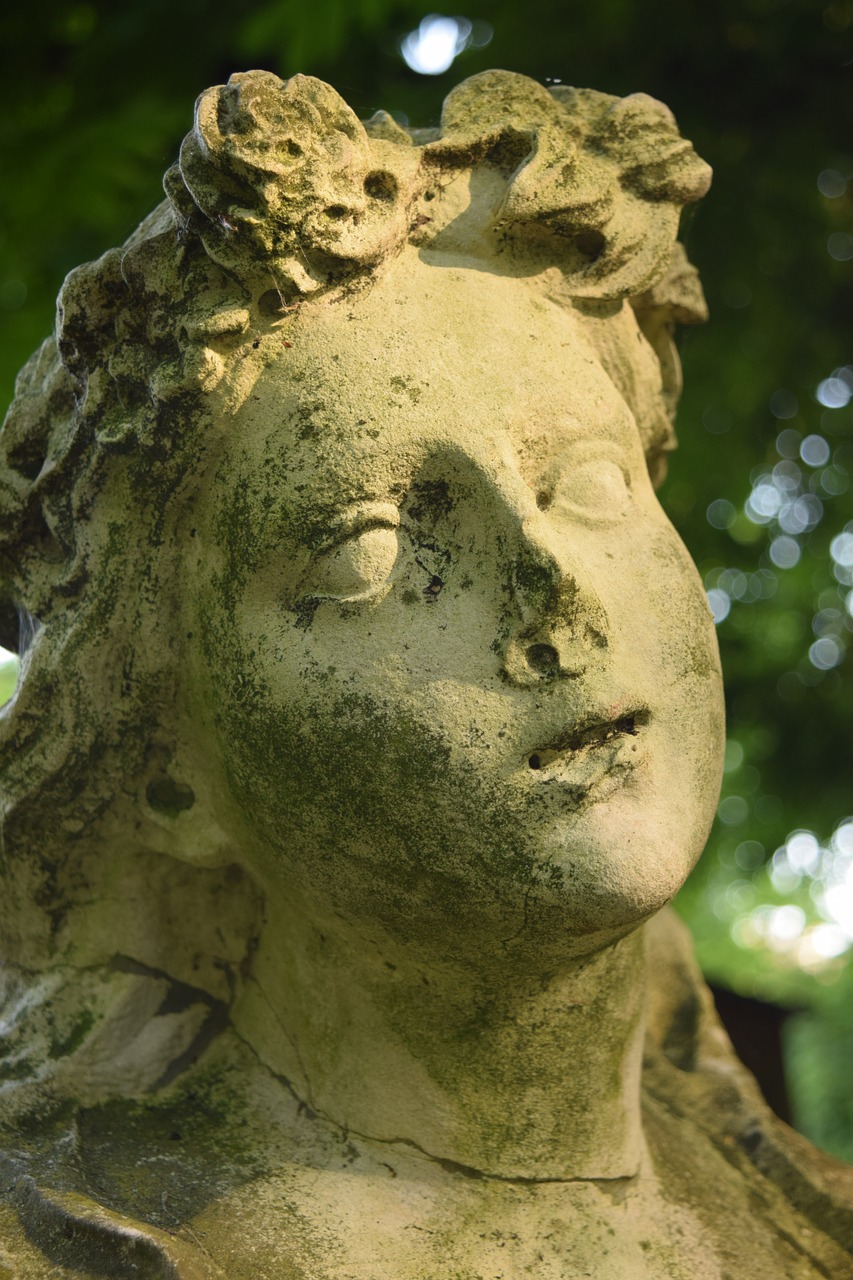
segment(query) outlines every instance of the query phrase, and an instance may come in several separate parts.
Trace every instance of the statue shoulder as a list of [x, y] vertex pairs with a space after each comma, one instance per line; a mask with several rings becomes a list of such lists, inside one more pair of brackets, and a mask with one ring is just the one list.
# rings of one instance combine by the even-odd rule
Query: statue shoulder
[[649, 979], [648, 1018], [643, 1080], [649, 1138], [676, 1116], [681, 1127], [689, 1127], [695, 1135], [694, 1155], [697, 1160], [702, 1149], [714, 1148], [747, 1182], [768, 1191], [767, 1183], [812, 1226], [853, 1253], [853, 1170], [818, 1149], [774, 1115], [762, 1097], [755, 1079], [739, 1060], [716, 1013], [712, 997], [697, 966], [689, 933], [671, 910], [665, 910], [646, 926]]

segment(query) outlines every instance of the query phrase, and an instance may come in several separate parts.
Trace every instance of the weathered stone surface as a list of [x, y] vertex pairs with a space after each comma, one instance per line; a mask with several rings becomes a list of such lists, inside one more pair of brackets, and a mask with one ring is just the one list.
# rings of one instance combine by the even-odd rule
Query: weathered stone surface
[[680, 375], [671, 327], [705, 318], [701, 288], [675, 237], [681, 205], [705, 192], [709, 175], [662, 105], [640, 94], [622, 100], [491, 71], [450, 94], [439, 131], [409, 134], [381, 113], [363, 126], [328, 85], [251, 72], [203, 94], [162, 204], [123, 247], [69, 275], [60, 297], [56, 333], [26, 367], [0, 438], [0, 584], [22, 619], [22, 683], [1, 714], [4, 1196], [0, 1203], [0, 1268], [15, 1276], [418, 1280], [541, 1277], [801, 1278], [851, 1275], [851, 1178], [773, 1119], [727, 1045], [675, 921], [661, 912], [699, 855], [716, 805], [724, 728], [713, 626], [696, 572], [653, 495], [671, 449]]

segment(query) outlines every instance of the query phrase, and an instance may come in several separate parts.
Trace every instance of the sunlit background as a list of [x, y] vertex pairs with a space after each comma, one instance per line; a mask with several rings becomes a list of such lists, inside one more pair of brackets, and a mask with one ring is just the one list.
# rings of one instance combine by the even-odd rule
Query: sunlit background
[[[326, 77], [364, 117], [382, 105], [404, 123], [435, 124], [443, 96], [458, 79], [493, 65], [618, 94], [643, 90], [666, 100], [717, 176], [710, 197], [684, 220], [683, 236], [704, 280], [712, 317], [709, 327], [682, 336], [686, 389], [678, 422], [682, 444], [661, 497], [698, 563], [718, 630], [727, 682], [729, 729], [724, 789], [708, 850], [677, 905], [694, 932], [702, 965], [720, 993], [735, 992], [772, 1010], [781, 1032], [792, 1121], [825, 1148], [853, 1160], [853, 752], [853, 490], [853, 92], [853, 0], [716, 0], [698, 7], [662, 0], [653, 7], [615, 0], [553, 6], [543, 1], [468, 5], [466, 15], [432, 14], [398, 0], [252, 0], [227, 8], [206, 0], [141, 0], [122, 5], [47, 1], [12, 8], [0, 22], [7, 110], [1, 128], [4, 179], [0, 189], [0, 394], [8, 402], [16, 369], [50, 328], [54, 296], [66, 270], [120, 241], [158, 198], [160, 178], [189, 123], [192, 99], [201, 88], [247, 66]], [[13, 695], [15, 656], [0, 650], [0, 701]]]

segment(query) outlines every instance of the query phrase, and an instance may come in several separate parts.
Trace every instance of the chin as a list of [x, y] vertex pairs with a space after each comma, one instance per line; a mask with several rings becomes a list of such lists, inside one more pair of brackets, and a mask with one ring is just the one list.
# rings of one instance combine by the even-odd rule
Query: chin
[[553, 830], [542, 860], [543, 869], [536, 896], [546, 910], [561, 910], [565, 916], [564, 926], [579, 938], [602, 934], [623, 935], [662, 909], [679, 891], [703, 850], [711, 819], [697, 813], [692, 821], [673, 824], [671, 812], [663, 820], [664, 807], [646, 811], [623, 793], [576, 814], [569, 830]]

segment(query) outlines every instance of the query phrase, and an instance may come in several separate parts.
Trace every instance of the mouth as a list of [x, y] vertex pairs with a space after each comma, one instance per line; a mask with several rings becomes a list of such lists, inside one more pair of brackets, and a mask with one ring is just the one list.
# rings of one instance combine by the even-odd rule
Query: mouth
[[[619, 785], [640, 762], [644, 754], [638, 740], [650, 717], [648, 709], [640, 708], [612, 719], [588, 721], [574, 727], [528, 755], [527, 766], [538, 775], [537, 781], [543, 783], [561, 783], [575, 791], [578, 802], [583, 799], [594, 789], [599, 790], [604, 783]], [[607, 785], [608, 792], [614, 788]]]

